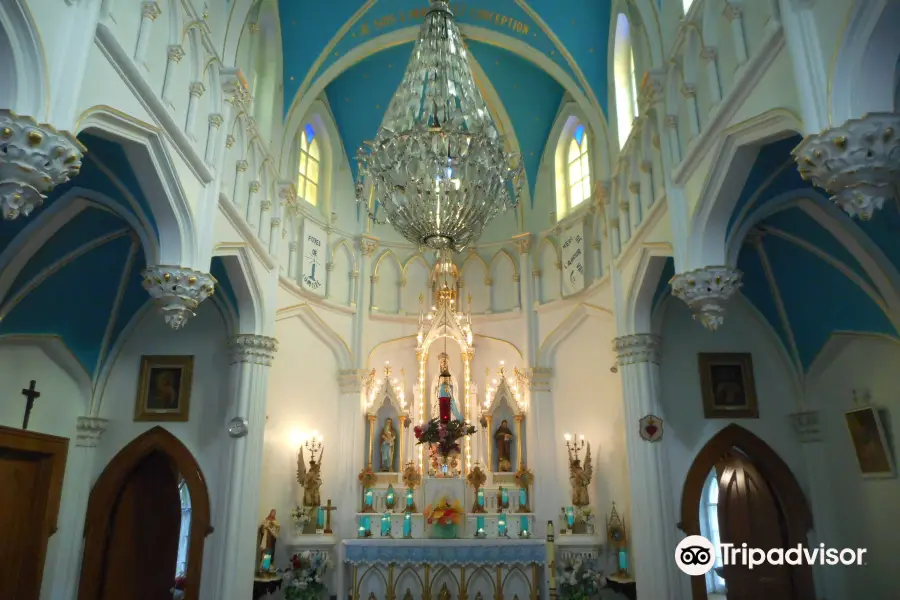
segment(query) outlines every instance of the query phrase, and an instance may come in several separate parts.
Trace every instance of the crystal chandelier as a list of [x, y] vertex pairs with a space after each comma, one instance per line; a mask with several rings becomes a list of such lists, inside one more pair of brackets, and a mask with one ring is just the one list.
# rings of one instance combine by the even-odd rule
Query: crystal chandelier
[[[519, 156], [505, 151], [505, 139], [498, 134], [481, 94], [475, 84], [461, 36], [446, 0], [431, 0], [431, 7], [426, 15], [402, 81], [391, 101], [375, 140], [366, 142], [356, 153], [359, 166], [356, 187], [357, 202], [365, 206], [370, 218], [377, 224], [389, 223], [406, 239], [416, 245], [459, 253], [477, 240], [488, 222], [499, 213], [516, 206], [524, 173]], [[372, 186], [372, 198], [365, 197], [365, 180]]]

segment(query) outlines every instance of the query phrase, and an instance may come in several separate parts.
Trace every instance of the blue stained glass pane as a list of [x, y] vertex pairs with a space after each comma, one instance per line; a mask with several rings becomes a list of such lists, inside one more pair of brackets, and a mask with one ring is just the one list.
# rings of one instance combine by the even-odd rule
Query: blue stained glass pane
[[574, 137], [579, 146], [581, 145], [584, 135], [584, 125], [578, 125], [574, 133]]
[[313, 141], [315, 134], [314, 130], [311, 124], [306, 124], [305, 127], [305, 131], [307, 139], [307, 143], [311, 143]]

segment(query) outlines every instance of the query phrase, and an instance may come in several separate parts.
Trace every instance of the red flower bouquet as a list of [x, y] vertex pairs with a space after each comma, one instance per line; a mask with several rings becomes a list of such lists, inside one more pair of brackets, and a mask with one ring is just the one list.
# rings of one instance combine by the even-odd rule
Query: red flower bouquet
[[417, 444], [432, 444], [437, 446], [439, 454], [447, 458], [451, 453], [460, 451], [458, 440], [464, 437], [475, 433], [475, 427], [461, 420], [452, 420], [445, 423], [437, 417], [422, 425], [414, 427], [414, 434], [417, 440]]

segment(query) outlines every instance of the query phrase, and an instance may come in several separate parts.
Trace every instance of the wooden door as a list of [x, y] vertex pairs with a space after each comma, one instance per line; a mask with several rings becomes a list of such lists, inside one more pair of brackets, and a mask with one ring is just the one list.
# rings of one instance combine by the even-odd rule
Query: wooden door
[[0, 427], [0, 533], [0, 598], [14, 600], [38, 600], [40, 593], [47, 544], [50, 535], [55, 532], [68, 446], [68, 439]]
[[169, 600], [175, 575], [181, 519], [181, 509], [177, 476], [171, 463], [165, 455], [155, 452], [148, 455], [134, 470], [125, 481], [115, 505], [110, 514], [110, 532], [106, 550], [102, 585], [99, 600]]
[[[719, 516], [721, 540], [723, 544], [731, 543], [739, 549], [744, 542], [750, 548], [756, 548], [766, 551], [777, 548], [786, 549], [788, 545], [784, 515], [769, 485], [749, 460], [740, 453], [732, 451], [724, 462], [717, 467], [719, 475]], [[791, 567], [762, 564], [750, 569], [741, 565], [725, 565], [725, 571], [728, 600], [794, 600]]]

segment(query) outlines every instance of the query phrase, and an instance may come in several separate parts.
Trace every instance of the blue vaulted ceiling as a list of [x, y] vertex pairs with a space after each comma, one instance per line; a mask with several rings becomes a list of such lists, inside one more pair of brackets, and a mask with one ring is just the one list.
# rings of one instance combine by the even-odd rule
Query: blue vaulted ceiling
[[[81, 173], [68, 183], [58, 187], [32, 215], [11, 221], [0, 221], [0, 282], [9, 281], [9, 285], [0, 289], [0, 336], [58, 336], [93, 380], [111, 356], [111, 352], [133, 318], [151, 300], [142, 286], [141, 272], [148, 263], [136, 226], [147, 239], [157, 240], [157, 228], [144, 193], [121, 144], [84, 132], [78, 138], [87, 149]], [[215, 260], [211, 270], [219, 281], [220, 302], [236, 307], [235, 295], [222, 265]], [[42, 239], [43, 243], [30, 250], [32, 240]]]
[[[882, 298], [859, 260], [839, 238], [824, 227], [815, 217], [822, 214], [820, 206], [831, 208], [821, 193], [800, 178], [790, 152], [801, 140], [798, 136], [762, 146], [750, 172], [729, 223], [729, 236], [735, 236], [744, 223], [755, 221], [755, 214], [774, 213], [757, 222], [749, 236], [743, 240], [737, 264], [744, 274], [742, 292], [768, 321], [800, 369], [808, 369], [833, 332], [841, 331], [878, 333], [896, 337], [897, 332], [880, 305]], [[843, 236], [866, 234], [895, 265], [900, 265], [900, 245], [895, 234], [887, 235], [898, 219], [896, 210], [885, 208], [868, 223], [852, 220], [842, 212], [831, 210], [838, 220]], [[808, 198], [809, 202], [790, 202], [786, 198]]]
[[[530, 186], [533, 191], [539, 164], [549, 133], [563, 97], [563, 88], [544, 72], [518, 56], [496, 47], [474, 41], [469, 43], [470, 51], [501, 98], [527, 98], [527, 101], [503, 101], [518, 140]], [[356, 151], [364, 140], [372, 139], [381, 123], [385, 109], [400, 83], [413, 46], [408, 43], [390, 48], [364, 59], [340, 75], [326, 90], [328, 99], [355, 177], [357, 166], [355, 159]]]

